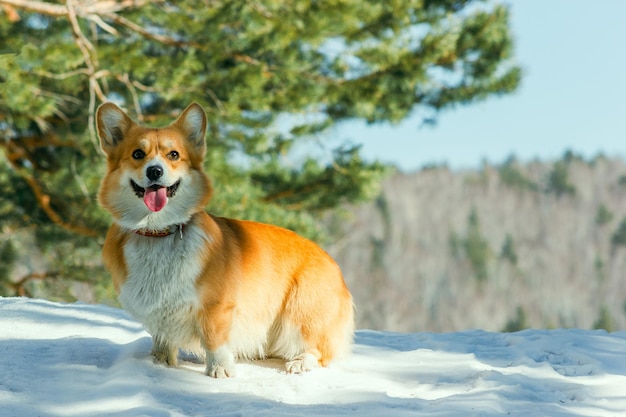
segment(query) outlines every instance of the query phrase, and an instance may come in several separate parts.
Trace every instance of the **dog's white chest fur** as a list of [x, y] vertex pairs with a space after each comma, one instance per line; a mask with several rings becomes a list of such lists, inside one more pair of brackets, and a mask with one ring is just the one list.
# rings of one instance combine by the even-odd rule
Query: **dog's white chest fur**
[[201, 263], [199, 259], [201, 249], [206, 242], [204, 237], [196, 228], [187, 227], [182, 237], [177, 233], [164, 237], [131, 236], [124, 248], [124, 254], [128, 271], [127, 279], [120, 289], [119, 299], [122, 305], [132, 316], [145, 325], [146, 329], [155, 337], [170, 340], [173, 344], [188, 350], [196, 350], [198, 346], [198, 333], [195, 324], [195, 315], [200, 303], [195, 286], [196, 280], [200, 273]]

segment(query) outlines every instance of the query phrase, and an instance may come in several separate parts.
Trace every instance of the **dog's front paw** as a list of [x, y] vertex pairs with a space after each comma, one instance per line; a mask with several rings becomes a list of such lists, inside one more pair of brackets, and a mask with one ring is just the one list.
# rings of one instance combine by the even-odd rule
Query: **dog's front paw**
[[177, 353], [178, 355], [178, 349], [171, 349], [163, 345], [155, 344], [153, 347], [151, 354], [153, 358], [154, 363], [159, 364], [165, 365], [171, 367], [176, 367], [178, 363]]
[[318, 366], [318, 361], [314, 355], [307, 353], [303, 353], [303, 354], [290, 361], [286, 362], [286, 369], [287, 373], [292, 374], [299, 374], [310, 371]]
[[211, 377], [218, 378], [236, 377], [236, 367], [233, 353], [225, 346], [223, 346], [214, 351], [206, 350], [206, 367], [205, 374]]
[[205, 373], [209, 376], [215, 378], [225, 378], [232, 377], [236, 376], [236, 372], [234, 364], [230, 367], [226, 367], [222, 365], [216, 364], [207, 365]]

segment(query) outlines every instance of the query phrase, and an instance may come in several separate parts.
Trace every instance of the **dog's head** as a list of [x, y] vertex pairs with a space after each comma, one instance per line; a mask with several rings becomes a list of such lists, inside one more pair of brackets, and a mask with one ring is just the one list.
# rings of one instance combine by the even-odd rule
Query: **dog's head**
[[206, 149], [205, 134], [207, 124], [206, 115], [201, 106], [195, 103], [189, 105], [173, 123], [164, 128], [148, 128], [135, 123], [118, 107], [111, 103], [105, 103], [98, 108], [96, 116], [98, 134], [101, 147], [107, 158], [108, 169], [102, 181], [98, 199], [103, 207], [112, 213], [117, 223], [128, 229], [142, 229], [159, 230], [171, 225], [186, 223], [194, 212], [202, 211], [210, 199], [212, 189], [209, 181], [202, 169], [202, 163]]

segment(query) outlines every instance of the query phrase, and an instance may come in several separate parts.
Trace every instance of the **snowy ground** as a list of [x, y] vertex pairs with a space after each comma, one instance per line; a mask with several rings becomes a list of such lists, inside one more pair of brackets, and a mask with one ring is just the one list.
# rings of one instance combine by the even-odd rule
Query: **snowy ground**
[[566, 330], [531, 330], [510, 334], [471, 331], [443, 334], [424, 333], [410, 334], [358, 331], [353, 356], [328, 368], [301, 375], [285, 375], [280, 361], [240, 363], [236, 379], [216, 380], [202, 375], [203, 365], [183, 361], [182, 369], [170, 369], [153, 364], [149, 356], [151, 344], [149, 336], [122, 310], [96, 305], [51, 303], [47, 301], [0, 297], [0, 416], [7, 416], [215, 416], [309, 416], [313, 415], [406, 416], [626, 416], [626, 332], [608, 334], [602, 331]]

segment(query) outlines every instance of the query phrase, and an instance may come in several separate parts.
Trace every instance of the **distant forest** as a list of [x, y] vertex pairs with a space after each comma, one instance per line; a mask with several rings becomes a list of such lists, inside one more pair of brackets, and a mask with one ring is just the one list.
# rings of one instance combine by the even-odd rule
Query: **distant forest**
[[328, 249], [340, 264], [356, 300], [359, 327], [405, 331], [450, 331], [472, 328], [500, 331], [514, 331], [530, 327], [539, 328], [573, 327], [615, 330], [626, 328], [626, 163], [622, 160], [599, 156], [588, 162], [568, 151], [559, 161], [519, 163], [514, 157], [495, 167], [486, 163], [479, 170], [455, 172], [444, 166], [431, 166], [411, 174], [396, 173], [384, 182], [381, 194], [372, 203], [349, 207], [344, 214], [337, 212], [327, 221], [338, 234]]

